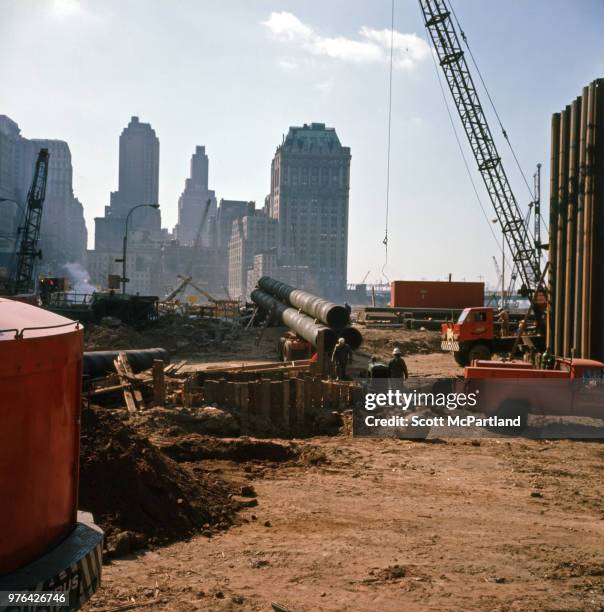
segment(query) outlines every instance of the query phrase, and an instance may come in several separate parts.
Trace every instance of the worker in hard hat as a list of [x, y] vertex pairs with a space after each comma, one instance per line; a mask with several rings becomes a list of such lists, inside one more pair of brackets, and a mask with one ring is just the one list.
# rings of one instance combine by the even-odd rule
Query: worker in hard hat
[[331, 361], [335, 368], [337, 380], [346, 380], [346, 369], [348, 364], [352, 359], [352, 351], [350, 347], [346, 342], [344, 338], [339, 338], [337, 343], [332, 353]]
[[507, 310], [502, 308], [495, 314], [495, 319], [501, 323], [501, 336], [505, 337], [509, 335], [509, 314]]
[[393, 351], [393, 357], [390, 361], [388, 365], [391, 379], [402, 380], [406, 380], [409, 376], [407, 367], [402, 355], [400, 348], [396, 347]]

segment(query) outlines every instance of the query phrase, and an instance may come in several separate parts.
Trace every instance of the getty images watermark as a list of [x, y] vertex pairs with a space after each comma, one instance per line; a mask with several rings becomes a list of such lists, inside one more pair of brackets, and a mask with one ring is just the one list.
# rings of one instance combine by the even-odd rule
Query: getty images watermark
[[436, 379], [418, 378], [405, 381], [390, 379], [371, 380], [363, 382], [363, 393], [359, 395], [353, 410], [353, 432], [354, 436], [416, 438], [457, 437], [476, 438], [510, 436], [520, 436], [534, 438], [581, 438], [604, 439], [604, 411], [601, 390], [572, 384], [567, 381], [533, 381], [529, 383], [510, 380], [487, 380], [475, 385], [464, 384], [458, 379]]

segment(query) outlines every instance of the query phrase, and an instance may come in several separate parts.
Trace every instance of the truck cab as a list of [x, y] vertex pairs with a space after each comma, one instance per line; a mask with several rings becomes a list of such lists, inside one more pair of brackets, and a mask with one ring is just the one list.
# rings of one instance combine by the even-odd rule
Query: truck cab
[[494, 309], [487, 307], [473, 307], [464, 309], [455, 323], [444, 323], [441, 327], [441, 347], [443, 351], [453, 352], [455, 359], [460, 366], [468, 365], [475, 360], [490, 360], [493, 350], [492, 343], [495, 335], [494, 326]]

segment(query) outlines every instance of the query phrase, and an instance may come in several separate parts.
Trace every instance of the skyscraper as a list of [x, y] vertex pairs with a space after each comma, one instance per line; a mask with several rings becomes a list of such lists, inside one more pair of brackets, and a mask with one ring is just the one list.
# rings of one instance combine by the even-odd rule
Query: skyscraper
[[208, 200], [210, 200], [210, 205], [201, 233], [201, 246], [208, 247], [214, 247], [216, 242], [215, 228], [217, 207], [215, 193], [208, 188], [209, 180], [209, 160], [204, 146], [197, 146], [190, 163], [190, 177], [185, 180], [185, 187], [178, 201], [178, 222], [175, 228], [175, 236], [181, 245], [192, 245], [196, 239]]
[[271, 165], [271, 189], [268, 205], [268, 214], [279, 221], [278, 238], [278, 255], [281, 265], [308, 266], [321, 294], [332, 299], [342, 299], [346, 288], [350, 159], [350, 148], [342, 146], [334, 128], [327, 128], [322, 122], [298, 127], [291, 127], [282, 144], [278, 146]]
[[41, 148], [49, 149], [50, 160], [39, 242], [43, 257], [37, 264], [37, 274], [64, 275], [63, 264], [71, 262], [84, 263], [87, 235], [82, 206], [73, 193], [72, 177], [73, 173], [70, 149], [66, 141], [51, 139], [27, 139], [21, 136], [18, 124], [8, 117], [0, 114], [0, 199], [0, 268], [4, 268], [2, 274], [7, 274], [9, 265], [14, 265], [14, 254], [19, 242], [17, 228], [23, 221], [28, 191], [33, 177], [36, 160]]
[[[138, 117], [133, 116], [128, 125], [122, 132], [119, 139], [119, 177], [118, 190], [110, 194], [110, 205], [106, 207], [104, 217], [95, 219], [95, 248], [109, 249], [118, 247], [122, 239], [126, 216], [133, 207], [143, 204], [158, 204], [159, 172], [159, 141], [150, 123], [141, 123]], [[161, 218], [159, 211], [148, 208], [141, 208], [132, 215], [128, 229], [147, 231], [158, 236], [161, 226]]]

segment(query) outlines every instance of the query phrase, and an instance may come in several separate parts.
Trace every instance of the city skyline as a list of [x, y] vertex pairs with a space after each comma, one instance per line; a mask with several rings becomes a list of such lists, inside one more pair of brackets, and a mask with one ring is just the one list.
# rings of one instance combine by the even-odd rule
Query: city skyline
[[[7, 35], [0, 39], [0, 66], [8, 92], [0, 110], [19, 124], [25, 137], [61, 138], [71, 146], [74, 170], [74, 189], [84, 206], [89, 236], [94, 233], [93, 217], [101, 215], [118, 180], [117, 137], [130, 116], [136, 115], [153, 126], [162, 144], [159, 195], [164, 227], [173, 228], [177, 220], [177, 205], [194, 147], [204, 145], [212, 164], [212, 185], [218, 199], [255, 200], [259, 208], [270, 188], [270, 161], [288, 126], [319, 122], [335, 127], [342, 141], [352, 148], [348, 281], [357, 283], [370, 268], [369, 281], [379, 277], [384, 264], [385, 166], [388, 69], [384, 36], [390, 25], [390, 3], [326, 2], [318, 9], [301, 2], [225, 3], [183, 3], [177, 12], [160, 5], [145, 13], [140, 2], [32, 2], [4, 2], [0, 12]], [[495, 277], [491, 257], [499, 252], [467, 179], [438, 88], [416, 2], [395, 2], [395, 68], [393, 86], [392, 168], [389, 260], [384, 272], [391, 278], [445, 278], [449, 271], [457, 278]], [[572, 11], [574, 4], [565, 1], [471, 5], [460, 0], [454, 5], [527, 175], [538, 161], [547, 166], [550, 115], [588, 81], [604, 73], [604, 55], [596, 37], [598, 19], [604, 17], [602, 3], [582, 0], [583, 11]], [[583, 31], [578, 44], [562, 46], [556, 33], [562, 21]], [[503, 144], [498, 142], [523, 208], [529, 198]], [[446, 260], [443, 243], [454, 238], [473, 247]], [[34, 78], [45, 90], [44, 109], [32, 99], [27, 84]], [[552, 75], [535, 90], [535, 75], [543, 70]], [[492, 216], [488, 199], [475, 177], [487, 216]], [[100, 44], [110, 32], [116, 43], [111, 50]], [[427, 230], [425, 215], [444, 219]], [[179, 36], [159, 36], [160, 29], [179, 31]], [[537, 22], [549, 34], [535, 36]], [[232, 42], [226, 49], [222, 43], [227, 32]], [[579, 67], [584, 56], [593, 61]]]

